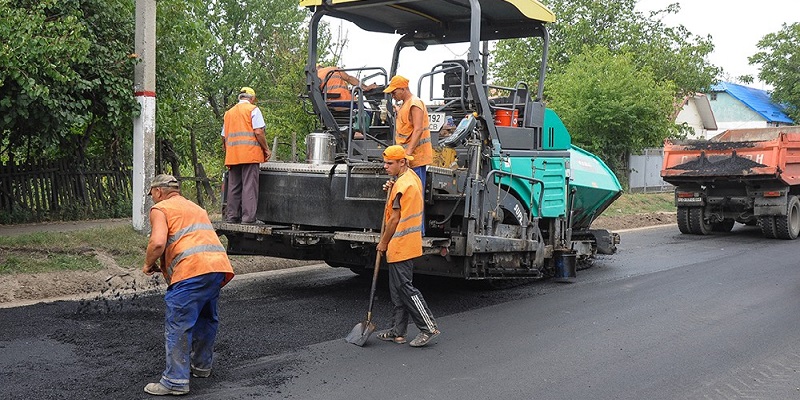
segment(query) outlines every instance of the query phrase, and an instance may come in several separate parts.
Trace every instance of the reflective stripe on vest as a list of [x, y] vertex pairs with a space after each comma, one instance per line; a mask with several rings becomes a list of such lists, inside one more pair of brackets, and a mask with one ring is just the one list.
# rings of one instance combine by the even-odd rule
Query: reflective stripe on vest
[[422, 101], [418, 97], [412, 96], [412, 98], [403, 104], [397, 115], [395, 134], [395, 143], [407, 148], [414, 129], [411, 119], [411, 110], [412, 106], [416, 106], [423, 111], [423, 130], [416, 147], [412, 153], [414, 159], [408, 163], [411, 168], [428, 165], [433, 162], [433, 148], [432, 148], [427, 109]]
[[265, 161], [264, 153], [255, 136], [252, 121], [252, 111], [257, 107], [249, 102], [240, 102], [225, 113], [224, 122], [226, 151], [225, 158], [225, 166], [260, 163]]
[[[393, 263], [408, 260], [422, 255], [422, 237], [421, 230], [423, 210], [423, 201], [421, 193], [421, 183], [415, 172], [409, 169], [399, 177], [392, 187], [390, 199], [395, 199], [398, 194], [403, 194], [400, 198], [400, 218], [396, 229], [388, 245], [386, 256], [387, 262]], [[391, 215], [394, 201], [390, 201], [385, 208], [386, 219]]]
[[222, 245], [211, 223], [205, 210], [181, 196], [173, 196], [156, 204], [152, 207], [163, 212], [167, 220], [168, 235], [164, 255], [165, 262], [162, 266], [165, 278], [170, 285], [189, 278], [213, 272], [221, 272], [227, 274], [223, 284], [227, 283], [234, 275], [224, 247]]

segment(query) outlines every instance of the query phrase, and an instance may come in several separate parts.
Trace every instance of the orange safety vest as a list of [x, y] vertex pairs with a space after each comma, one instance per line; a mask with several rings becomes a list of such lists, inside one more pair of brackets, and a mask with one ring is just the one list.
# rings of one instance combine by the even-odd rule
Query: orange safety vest
[[225, 146], [226, 144], [225, 165], [227, 166], [245, 164], [261, 163], [266, 161], [263, 151], [256, 138], [253, 127], [251, 113], [257, 107], [249, 102], [241, 102], [234, 106], [225, 113], [224, 120]]
[[[321, 82], [320, 87], [324, 94], [339, 94], [339, 97], [326, 97], [326, 101], [350, 101], [352, 98], [350, 89], [347, 81], [343, 78], [342, 74], [337, 67], [325, 67], [317, 70], [318, 76]], [[337, 71], [331, 73], [326, 84], [325, 81], [331, 71]]]
[[411, 109], [414, 105], [423, 111], [423, 131], [415, 149], [411, 155], [415, 158], [409, 162], [411, 168], [428, 165], [433, 162], [433, 152], [430, 131], [428, 125], [428, 115], [427, 110], [422, 100], [414, 96], [404, 103], [398, 112], [395, 133], [395, 143], [406, 149], [414, 129], [411, 119]]
[[166, 217], [168, 229], [168, 237], [164, 254], [164, 263], [161, 268], [168, 285], [190, 278], [210, 273], [221, 272], [226, 274], [222, 287], [233, 278], [234, 273], [225, 249], [219, 239], [206, 211], [194, 203], [181, 196], [175, 196], [155, 204], [152, 208], [162, 211]]
[[392, 187], [389, 199], [385, 207], [385, 218], [388, 219], [392, 212], [394, 201], [398, 193], [402, 194], [400, 201], [400, 218], [396, 230], [389, 243], [386, 253], [387, 262], [393, 263], [408, 260], [422, 255], [422, 235], [421, 231], [423, 211], [423, 199], [421, 193], [421, 181], [413, 171], [408, 170], [397, 179]]

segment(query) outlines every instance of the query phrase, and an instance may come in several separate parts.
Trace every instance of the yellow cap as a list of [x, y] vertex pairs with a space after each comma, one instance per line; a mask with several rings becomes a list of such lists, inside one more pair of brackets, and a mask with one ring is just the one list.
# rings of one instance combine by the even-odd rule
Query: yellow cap
[[384, 160], [398, 160], [402, 159], [413, 160], [414, 157], [406, 154], [405, 150], [402, 146], [398, 145], [393, 145], [386, 148], [383, 153]]
[[389, 86], [384, 89], [383, 93], [390, 93], [399, 88], [408, 88], [409, 80], [404, 77], [396, 74], [393, 78], [392, 76]]
[[240, 93], [245, 93], [254, 96], [256, 95], [255, 90], [249, 87], [242, 87], [240, 91]]

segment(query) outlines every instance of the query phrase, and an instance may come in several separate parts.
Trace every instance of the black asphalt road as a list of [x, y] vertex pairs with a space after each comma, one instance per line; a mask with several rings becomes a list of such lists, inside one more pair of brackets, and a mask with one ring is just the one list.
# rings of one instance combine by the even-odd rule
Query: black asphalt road
[[[223, 292], [215, 369], [210, 379], [192, 379], [190, 398], [227, 399], [282, 398], [301, 399], [668, 399], [729, 398], [800, 399], [800, 321], [795, 312], [800, 305], [799, 242], [762, 239], [757, 229], [740, 227], [730, 234], [715, 236], [679, 235], [675, 226], [623, 233], [619, 254], [601, 258], [592, 269], [580, 271], [577, 284], [561, 284], [543, 281], [500, 291], [482, 290], [466, 284], [440, 279], [416, 279], [444, 333], [432, 346], [420, 350], [371, 339], [363, 349], [344, 342], [343, 337], [366, 313], [369, 282], [342, 270], [307, 266], [288, 273], [254, 275], [237, 278]], [[107, 297], [87, 302], [61, 302], [0, 310], [0, 399], [147, 399], [141, 388], [158, 377], [163, 367], [163, 300], [156, 294], [121, 301], [111, 292]], [[375, 313], [380, 327], [387, 326], [390, 307], [385, 280], [380, 287]]]

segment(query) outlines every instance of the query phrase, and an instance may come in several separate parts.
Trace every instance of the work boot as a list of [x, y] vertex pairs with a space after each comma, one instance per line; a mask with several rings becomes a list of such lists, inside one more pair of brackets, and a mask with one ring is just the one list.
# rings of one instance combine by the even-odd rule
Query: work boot
[[205, 378], [209, 377], [211, 373], [211, 369], [206, 369], [196, 368], [193, 364], [190, 368], [192, 376], [194, 377], [201, 378]]
[[417, 335], [415, 339], [408, 344], [413, 347], [422, 347], [426, 345], [433, 339], [438, 336], [441, 332], [437, 329], [430, 333], [425, 332], [421, 332]]
[[171, 389], [158, 382], [154, 383], [150, 383], [145, 386], [144, 391], [149, 394], [154, 395], [162, 396], [163, 395], [182, 395], [190, 393], [188, 389], [184, 390], [179, 390]]

